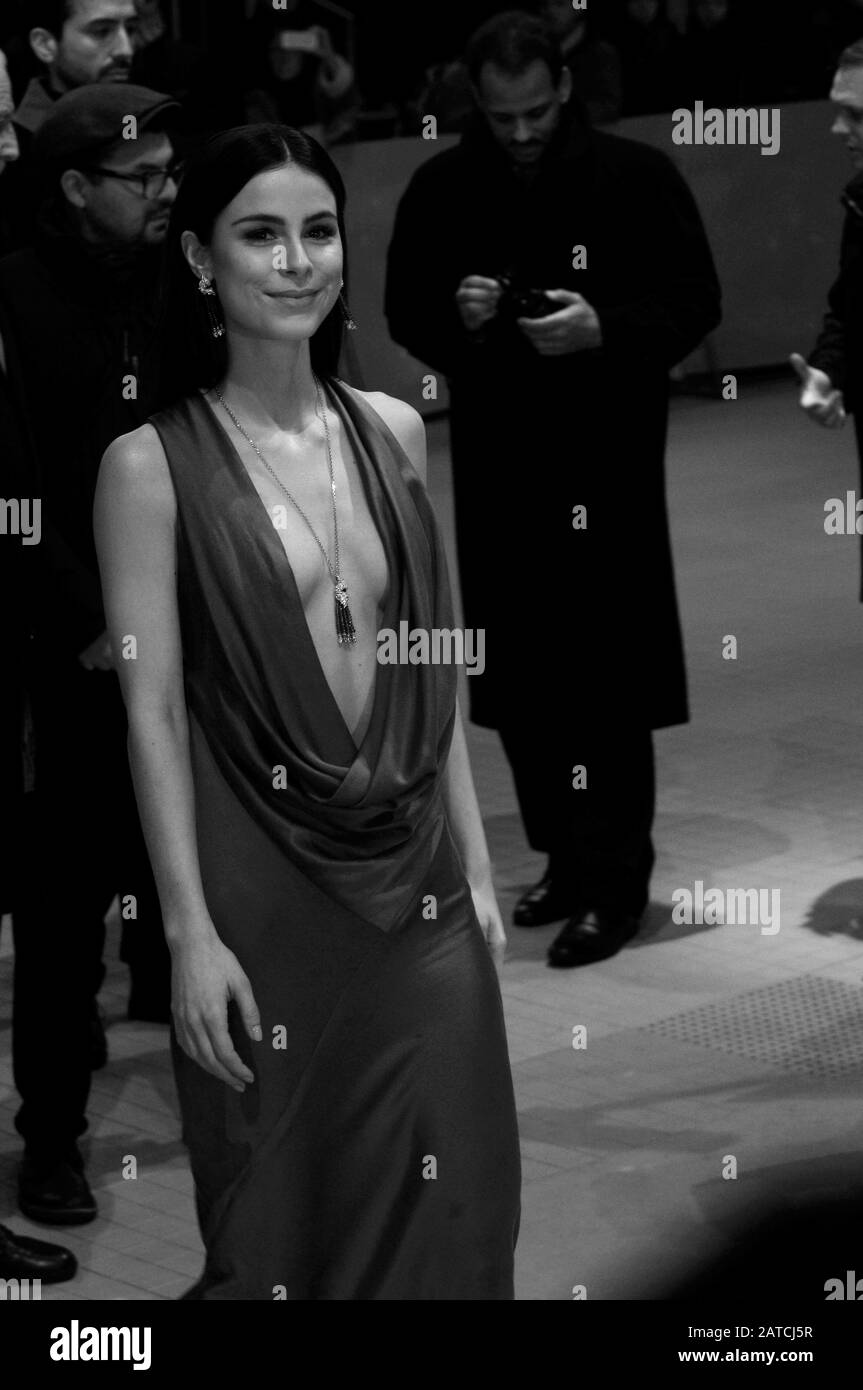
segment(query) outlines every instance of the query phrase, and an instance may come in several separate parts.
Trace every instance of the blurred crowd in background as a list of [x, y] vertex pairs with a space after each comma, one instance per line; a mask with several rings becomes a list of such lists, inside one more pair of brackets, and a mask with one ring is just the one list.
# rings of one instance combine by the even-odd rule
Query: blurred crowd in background
[[[200, 132], [265, 118], [313, 129], [329, 144], [416, 134], [423, 114], [435, 114], [439, 133], [461, 132], [470, 111], [469, 85], [460, 57], [466, 37], [485, 19], [512, 6], [481, 0], [417, 8], [386, 0], [360, 6], [360, 0], [278, 0], [155, 0], [136, 0], [137, 18], [129, 62], [130, 80], [177, 97], [185, 107], [190, 130]], [[863, 33], [863, 0], [592, 0], [582, 12], [568, 0], [530, 0], [523, 6], [541, 13], [558, 32], [579, 94], [595, 124], [668, 111], [702, 100], [708, 105], [765, 104], [826, 98], [839, 51]], [[38, 0], [12, 0], [0, 21], [0, 46], [6, 55], [15, 106], [24, 101], [30, 81], [45, 75], [27, 36], [45, 8]]]

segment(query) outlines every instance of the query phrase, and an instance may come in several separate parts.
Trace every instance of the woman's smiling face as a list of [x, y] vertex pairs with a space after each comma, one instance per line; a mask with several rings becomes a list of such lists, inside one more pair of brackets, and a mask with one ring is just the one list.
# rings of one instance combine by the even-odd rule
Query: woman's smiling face
[[215, 222], [209, 252], [210, 272], [219, 296], [228, 332], [276, 340], [311, 338], [340, 295], [343, 270], [343, 248], [338, 224], [336, 197], [321, 177], [291, 163], [256, 175], [224, 209]]

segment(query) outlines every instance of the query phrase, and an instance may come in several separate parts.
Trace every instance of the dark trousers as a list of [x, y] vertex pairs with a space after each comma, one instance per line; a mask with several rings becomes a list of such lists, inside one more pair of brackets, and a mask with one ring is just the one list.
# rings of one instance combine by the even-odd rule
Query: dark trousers
[[[583, 907], [604, 907], [640, 916], [648, 905], [650, 877], [655, 859], [651, 835], [655, 806], [655, 778], [653, 744], [651, 731], [594, 729], [579, 735], [564, 731], [552, 721], [545, 725], [525, 722], [501, 726], [499, 733], [512, 771], [524, 829], [532, 849], [549, 854], [553, 874], [572, 889], [575, 902]], [[586, 768], [586, 787], [573, 789], [573, 767]]]
[[126, 752], [126, 722], [116, 672], [86, 671], [71, 660], [35, 674], [30, 686], [36, 749], [35, 789], [23, 796], [12, 897], [14, 947], [13, 1074], [22, 1103], [15, 1124], [31, 1149], [47, 1156], [61, 1155], [87, 1127], [86, 1109], [90, 1086], [90, 1031], [95, 996], [104, 978], [105, 915], [115, 895], [136, 900], [136, 917], [124, 922], [120, 956], [130, 965], [133, 986], [154, 994], [170, 990], [170, 957], [164, 939], [158, 898], [139, 822]]

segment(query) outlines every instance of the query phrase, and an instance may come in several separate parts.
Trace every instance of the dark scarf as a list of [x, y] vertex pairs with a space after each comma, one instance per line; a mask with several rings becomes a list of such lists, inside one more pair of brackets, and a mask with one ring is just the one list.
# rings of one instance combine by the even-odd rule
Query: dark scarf
[[46, 264], [57, 268], [58, 278], [68, 295], [90, 305], [97, 304], [112, 310], [121, 304], [151, 301], [158, 281], [162, 258], [162, 248], [117, 241], [94, 243], [84, 240], [67, 210], [50, 203], [41, 212], [37, 221], [34, 244], [37, 253]]

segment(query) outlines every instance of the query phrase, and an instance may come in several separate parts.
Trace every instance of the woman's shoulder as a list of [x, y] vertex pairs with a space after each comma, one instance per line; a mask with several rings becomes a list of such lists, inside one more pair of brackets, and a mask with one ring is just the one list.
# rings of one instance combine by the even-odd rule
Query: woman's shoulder
[[424, 422], [419, 412], [405, 401], [380, 391], [364, 391], [351, 387], [352, 392], [364, 400], [383, 420], [424, 481], [426, 474], [426, 442]]
[[176, 500], [166, 453], [158, 431], [152, 423], [146, 422], [135, 429], [114, 439], [103, 456], [101, 470], [104, 479], [115, 488], [121, 489], [124, 494], [134, 496], [136, 503], [147, 503], [158, 508], [176, 511]]
[[159, 432], [153, 424], [146, 422], [129, 432], [117, 436], [107, 448], [104, 458], [110, 460], [112, 466], [129, 473], [137, 471], [152, 472], [168, 471], [167, 458]]

